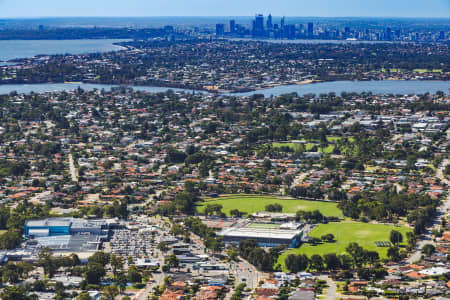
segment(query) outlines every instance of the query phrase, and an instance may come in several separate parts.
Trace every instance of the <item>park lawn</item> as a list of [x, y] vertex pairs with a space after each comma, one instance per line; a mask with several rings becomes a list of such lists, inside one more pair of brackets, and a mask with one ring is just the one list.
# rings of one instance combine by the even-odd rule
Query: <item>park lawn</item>
[[404, 246], [406, 243], [406, 233], [413, 230], [405, 226], [401, 226], [377, 224], [373, 224], [348, 221], [350, 222], [345, 222], [322, 224], [319, 225], [310, 232], [310, 236], [319, 238], [324, 235], [330, 233], [334, 235], [338, 242], [328, 243], [324, 243], [314, 246], [310, 244], [303, 244], [298, 248], [285, 251], [279, 258], [277, 264], [280, 264], [285, 271], [284, 260], [290, 254], [304, 254], [309, 257], [314, 254], [325, 255], [323, 254], [334, 253], [341, 254], [345, 253], [345, 248], [352, 242], [356, 242], [365, 249], [370, 250], [377, 251], [382, 259], [387, 257], [387, 247], [377, 247], [375, 244], [376, 241], [389, 241], [391, 229], [401, 232], [403, 235]]
[[205, 201], [198, 204], [197, 211], [203, 214], [204, 208], [207, 204], [221, 204], [223, 207], [222, 211], [228, 215], [232, 209], [234, 209], [251, 214], [256, 212], [265, 211], [265, 207], [269, 204], [273, 204], [277, 203], [283, 205], [283, 212], [288, 213], [295, 213], [300, 210], [310, 211], [319, 210], [323, 215], [343, 218], [342, 211], [337, 207], [337, 203], [305, 200], [276, 198], [275, 196], [257, 195], [250, 195], [241, 194], [237, 195], [229, 195], [217, 198], [207, 198], [203, 200]]
[[[306, 151], [311, 151], [311, 149], [315, 146], [317, 146], [319, 151], [320, 152], [328, 154], [333, 152], [335, 146], [331, 144], [324, 148], [321, 148], [320, 145], [319, 145], [312, 143], [306, 143], [302, 145], [304, 145]], [[296, 151], [299, 149], [301, 149], [300, 146], [302, 144], [286, 143], [273, 143], [273, 147], [276, 148], [284, 147], [288, 147]]]
[[[276, 142], [271, 145], [275, 148], [288, 147], [294, 150], [295, 151], [300, 148], [300, 144], [288, 143], [284, 143]], [[307, 148], [307, 146], [304, 147]]]
[[[307, 142], [306, 140], [301, 140], [306, 143], [302, 145], [306, 146], [305, 147], [305, 151], [309, 151], [315, 146], [317, 146], [320, 153], [321, 152], [326, 154], [330, 154], [333, 153], [335, 147], [334, 143], [339, 140], [343, 138], [342, 137], [334, 136], [327, 136], [327, 139], [330, 144], [326, 147], [325, 148], [321, 148], [318, 144], [313, 142], [319, 142], [317, 141], [311, 141]], [[300, 144], [296, 144], [291, 142], [283, 143], [277, 142], [272, 144], [273, 148], [278, 148], [282, 147], [282, 146], [291, 148], [295, 151], [299, 149], [300, 149]], [[352, 144], [355, 140], [354, 137], [348, 137], [348, 141]]]
[[431, 69], [433, 70], [427, 69], [414, 69], [413, 71], [418, 73], [422, 73], [421, 74], [429, 72], [434, 73], [442, 73], [442, 69]]

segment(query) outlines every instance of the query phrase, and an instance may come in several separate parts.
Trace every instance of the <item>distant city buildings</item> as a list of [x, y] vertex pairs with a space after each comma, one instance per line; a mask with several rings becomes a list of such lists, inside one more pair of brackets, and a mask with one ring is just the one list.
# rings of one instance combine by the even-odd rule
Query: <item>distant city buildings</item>
[[223, 36], [225, 33], [225, 25], [223, 24], [216, 24], [216, 35], [219, 36]]
[[444, 42], [449, 40], [450, 32], [443, 30], [434, 31], [421, 29], [409, 28], [397, 28], [378, 26], [369, 29], [367, 24], [356, 25], [359, 27], [323, 22], [320, 23], [308, 22], [305, 24], [289, 24], [285, 17], [278, 18], [279, 23], [275, 21], [271, 14], [268, 15], [266, 20], [263, 14], [256, 14], [250, 26], [246, 25], [237, 24], [235, 19], [230, 20], [228, 28], [223, 24], [216, 24], [216, 36], [265, 38], [282, 39], [313, 39], [336, 40], [351, 40], [374, 41], [433, 41]]

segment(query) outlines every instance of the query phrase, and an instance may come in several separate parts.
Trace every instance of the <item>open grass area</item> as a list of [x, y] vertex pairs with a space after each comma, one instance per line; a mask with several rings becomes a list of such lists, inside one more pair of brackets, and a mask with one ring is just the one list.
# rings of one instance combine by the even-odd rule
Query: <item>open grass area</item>
[[[420, 73], [420, 74], [427, 73], [441, 73], [444, 71], [441, 69], [414, 69], [413, 72]], [[397, 68], [391, 68], [390, 70], [389, 68], [389, 72], [394, 73], [400, 73], [404, 71], [408, 72], [405, 70]], [[381, 70], [382, 72], [386, 72], [387, 70], [388, 69], [382, 68]]]
[[290, 143], [273, 143], [273, 147], [276, 148], [284, 147], [288, 147], [294, 150], [295, 151], [299, 151], [297, 150], [302, 149], [302, 145], [303, 145], [305, 150], [307, 151], [311, 151], [315, 145], [316, 146], [318, 147], [318, 151], [324, 153], [328, 154], [333, 152], [335, 146], [331, 144], [326, 147], [322, 148], [321, 149], [320, 145], [309, 142], [307, 143], [302, 144]]
[[343, 218], [342, 211], [338, 208], [336, 203], [328, 202], [313, 201], [293, 199], [291, 200], [277, 198], [273, 196], [257, 195], [250, 195], [241, 194], [237, 195], [232, 195], [215, 198], [206, 198], [203, 202], [198, 205], [197, 209], [199, 213], [203, 213], [204, 207], [208, 204], [221, 204], [223, 207], [222, 211], [228, 215], [229, 215], [230, 210], [235, 209], [250, 214], [261, 211], [265, 211], [266, 205], [277, 203], [283, 205], [283, 212], [288, 213], [295, 213], [300, 210], [310, 211], [319, 210], [324, 216], [334, 216]]
[[[274, 143], [271, 145], [275, 148], [286, 147], [288, 147], [295, 151], [302, 149], [303, 146], [306, 151], [311, 151], [311, 149], [315, 146], [317, 146], [319, 152], [327, 154], [333, 153], [335, 147], [334, 143], [337, 141], [342, 139], [344, 137], [331, 136], [327, 136], [327, 140], [330, 144], [326, 147], [321, 148], [318, 140], [309, 140], [311, 141], [301, 140], [304, 143], [302, 144], [290, 142], [280, 142]], [[348, 137], [348, 142], [353, 143], [355, 141], [353, 137]]]
[[310, 236], [319, 238], [323, 235], [330, 233], [334, 235], [337, 241], [332, 243], [324, 243], [314, 246], [310, 244], [304, 244], [299, 247], [301, 248], [286, 250], [279, 258], [278, 262], [284, 270], [284, 259], [290, 254], [305, 254], [309, 257], [314, 254], [325, 255], [323, 254], [334, 253], [341, 254], [345, 253], [345, 248], [352, 242], [356, 242], [365, 249], [370, 250], [377, 251], [381, 258], [385, 258], [387, 254], [387, 247], [377, 247], [375, 242], [380, 241], [389, 241], [390, 234], [391, 230], [396, 230], [402, 233], [404, 242], [406, 242], [406, 233], [413, 230], [404, 226], [400, 226], [376, 224], [372, 224], [356, 222], [342, 222], [338, 223], [321, 224], [311, 231]]
[[431, 69], [433, 70], [425, 69], [414, 69], [413, 71], [418, 73], [422, 73], [421, 74], [430, 72], [433, 73], [442, 73], [442, 69]]

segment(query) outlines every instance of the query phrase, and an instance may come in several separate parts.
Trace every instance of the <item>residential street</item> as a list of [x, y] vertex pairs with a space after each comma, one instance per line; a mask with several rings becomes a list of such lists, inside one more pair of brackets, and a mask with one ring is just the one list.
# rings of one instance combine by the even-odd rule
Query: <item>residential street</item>
[[73, 157], [71, 153], [69, 155], [69, 167], [72, 181], [77, 182], [78, 182], [78, 173], [76, 168], [75, 167]]
[[[439, 225], [441, 221], [441, 217], [445, 215], [450, 207], [450, 193], [448, 193], [446, 198], [443, 201], [441, 206], [437, 209], [437, 213], [432, 225], [417, 243], [416, 250], [410, 258], [408, 258], [407, 263], [413, 263], [417, 261], [421, 258], [421, 252], [423, 247], [427, 244], [435, 244], [432, 238], [431, 230], [435, 227]], [[443, 174], [444, 167], [449, 163], [449, 159], [444, 159], [438, 169], [437, 168], [436, 176], [440, 178], [444, 182], [449, 185], [450, 181], [445, 178]]]

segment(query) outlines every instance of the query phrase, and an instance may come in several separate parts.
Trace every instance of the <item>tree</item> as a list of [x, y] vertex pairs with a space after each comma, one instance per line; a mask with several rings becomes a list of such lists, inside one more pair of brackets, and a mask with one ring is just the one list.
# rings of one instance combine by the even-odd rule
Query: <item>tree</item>
[[22, 238], [20, 234], [17, 232], [10, 229], [4, 233], [0, 235], [0, 248], [6, 250], [8, 250], [16, 248], [22, 242]]
[[119, 294], [119, 291], [117, 287], [112, 285], [104, 287], [103, 291], [103, 295], [109, 300], [114, 300], [116, 296], [120, 295]]
[[328, 270], [336, 270], [340, 268], [341, 266], [340, 260], [338, 256], [334, 253], [324, 254], [324, 263], [325, 263]]
[[329, 234], [322, 235], [321, 237], [322, 241], [330, 242], [334, 241], [334, 237], [335, 238], [333, 234], [329, 233]]
[[117, 285], [120, 291], [120, 293], [123, 293], [125, 291], [128, 280], [127, 279], [127, 275], [126, 277], [123, 273], [119, 273], [115, 278], [115, 282]]
[[398, 247], [390, 247], [387, 252], [387, 254], [388, 258], [395, 262], [400, 260], [400, 256], [399, 249]]
[[230, 259], [230, 260], [235, 261], [239, 260], [238, 259], [238, 254], [237, 252], [233, 250], [229, 250], [227, 253]]
[[416, 235], [412, 232], [407, 232], [406, 235], [408, 247], [409, 251], [410, 250], [414, 249], [415, 245], [416, 245], [417, 239]]
[[20, 275], [17, 267], [14, 263], [10, 262], [3, 268], [2, 273], [2, 278], [4, 282], [8, 282], [12, 284], [15, 284], [19, 282]]
[[173, 254], [169, 256], [166, 260], [166, 264], [170, 266], [168, 267], [175, 267], [175, 268], [179, 266], [179, 261], [175, 254]]
[[319, 271], [323, 270], [324, 266], [323, 264], [323, 260], [321, 256], [316, 254], [315, 254], [311, 256], [310, 261], [310, 266], [311, 268], [316, 270]]
[[399, 231], [393, 230], [390, 233], [390, 239], [391, 243], [395, 246], [397, 246], [401, 243], [403, 242], [403, 236]]
[[20, 273], [21, 278], [26, 279], [31, 271], [33, 271], [34, 267], [30, 263], [23, 261], [25, 262], [18, 262], [16, 265], [21, 274]]
[[165, 242], [159, 242], [157, 246], [157, 249], [164, 253], [165, 251], [166, 253], [169, 249], [168, 244]]
[[205, 241], [204, 242], [205, 247], [209, 249], [214, 253], [218, 253], [219, 252], [223, 249], [224, 245], [224, 243], [219, 239], [215, 237], [207, 237]]
[[50, 277], [51, 278], [54, 274], [57, 268], [54, 262], [50, 248], [46, 247], [41, 250], [41, 251], [38, 256], [38, 258], [37, 265], [43, 267], [44, 271], [44, 273]]
[[98, 263], [94, 262], [92, 262], [87, 265], [85, 273], [85, 278], [88, 284], [99, 284], [100, 281], [102, 277], [106, 274], [104, 266]]
[[425, 255], [429, 257], [430, 256], [433, 254], [434, 254], [435, 250], [435, 246], [431, 244], [427, 244], [423, 246], [422, 251]]
[[281, 212], [283, 209], [282, 205], [281, 205], [277, 203], [273, 204], [270, 204], [266, 205], [265, 210], [269, 212]]
[[22, 286], [11, 286], [4, 288], [0, 295], [1, 299], [4, 300], [31, 300], [35, 299], [31, 296], [28, 296], [27, 293], [26, 289]]
[[341, 268], [344, 270], [349, 270], [351, 268], [353, 261], [352, 257], [346, 254], [343, 254], [339, 256]]
[[117, 256], [114, 254], [113, 253], [110, 257], [110, 265], [112, 266], [114, 277], [117, 273], [117, 270], [121, 270], [123, 266], [123, 260], [121, 256]]
[[92, 300], [92, 297], [88, 294], [90, 293], [84, 292], [83, 293], [79, 293], [81, 294], [77, 297], [77, 300]]
[[97, 252], [96, 252], [88, 258], [88, 261], [93, 263], [97, 263], [101, 265], [105, 266], [109, 263], [110, 259], [110, 255], [111, 254], [99, 251]]
[[101, 265], [106, 266], [110, 261], [110, 254], [104, 252], [98, 251], [100, 252], [95, 252], [93, 255], [88, 258], [89, 263], [97, 263]]
[[369, 264], [369, 265], [373, 266], [378, 263], [379, 259], [379, 255], [378, 252], [374, 251], [364, 251], [364, 255], [366, 259]]
[[237, 209], [232, 209], [231, 211], [230, 209], [230, 214], [231, 216], [240, 217], [245, 214], [245, 212], [241, 212]]
[[184, 213], [189, 213], [193, 211], [194, 210], [194, 206], [195, 198], [191, 194], [186, 191], [183, 191], [176, 194], [174, 199], [174, 203], [177, 210]]
[[36, 291], [41, 292], [45, 292], [47, 289], [46, 282], [42, 280], [36, 280], [33, 284], [33, 290]]
[[141, 283], [142, 279], [142, 276], [138, 269], [137, 270], [136, 266], [130, 266], [128, 270], [128, 281], [134, 283]]
[[364, 249], [356, 243], [355, 242], [351, 242], [346, 248], [346, 252], [349, 253], [352, 258], [353, 267], [362, 265], [364, 253]]
[[289, 271], [293, 273], [297, 273], [298, 272], [303, 271], [308, 267], [309, 261], [309, 260], [306, 255], [297, 255], [291, 254], [287, 256], [285, 260], [285, 264]]

